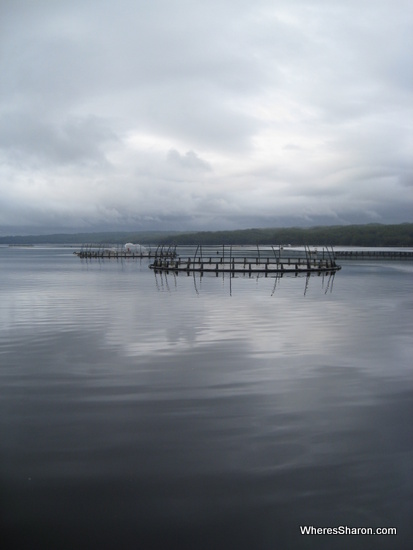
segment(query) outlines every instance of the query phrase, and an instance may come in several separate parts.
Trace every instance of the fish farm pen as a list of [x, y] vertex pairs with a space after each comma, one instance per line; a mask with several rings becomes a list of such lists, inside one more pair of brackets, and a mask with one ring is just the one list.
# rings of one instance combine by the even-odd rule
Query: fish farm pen
[[335, 255], [332, 247], [314, 248], [306, 246], [299, 250], [295, 250], [278, 246], [257, 245], [253, 247], [229, 245], [213, 246], [198, 245], [197, 247], [186, 247], [182, 246], [178, 248], [174, 257], [156, 257], [149, 267], [156, 271], [191, 272], [222, 273], [264, 274], [279, 273], [313, 273], [334, 272], [340, 270], [341, 266], [337, 265]]
[[174, 258], [176, 254], [176, 246], [165, 246], [161, 245], [154, 247], [149, 247], [138, 245], [133, 245], [133, 248], [125, 248], [125, 245], [111, 246], [106, 245], [86, 244], [82, 246], [80, 251], [74, 252], [74, 254], [83, 259], [118, 259], [165, 258]]

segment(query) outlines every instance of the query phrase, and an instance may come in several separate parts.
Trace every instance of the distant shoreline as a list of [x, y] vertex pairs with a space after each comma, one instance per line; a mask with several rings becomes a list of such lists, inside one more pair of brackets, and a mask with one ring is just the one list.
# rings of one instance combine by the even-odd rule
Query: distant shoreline
[[12, 246], [31, 246], [37, 244], [50, 244], [71, 245], [75, 243], [114, 244], [123, 244], [127, 242], [156, 245], [160, 244], [173, 245], [198, 244], [202, 245], [229, 244], [237, 245], [278, 244], [297, 246], [309, 244], [339, 246], [396, 247], [413, 247], [413, 223], [389, 224], [373, 224], [338, 226], [321, 226], [306, 228], [291, 227], [287, 228], [255, 228], [239, 230], [193, 232], [159, 231], [99, 232], [64, 234], [36, 235], [17, 235], [0, 237], [0, 244]]

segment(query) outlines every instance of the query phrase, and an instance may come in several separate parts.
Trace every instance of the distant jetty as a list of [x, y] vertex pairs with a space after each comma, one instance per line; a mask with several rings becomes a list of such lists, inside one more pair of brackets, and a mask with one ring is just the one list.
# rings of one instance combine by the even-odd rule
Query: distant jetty
[[322, 249], [306, 247], [299, 251], [279, 246], [258, 245], [254, 247], [247, 247], [227, 245], [217, 246], [199, 246], [195, 247], [187, 247], [186, 254], [183, 246], [179, 248], [179, 254], [172, 258], [164, 257], [156, 257], [154, 261], [149, 267], [156, 271], [215, 273], [217, 275], [221, 273], [266, 274], [277, 273], [317, 273], [334, 272], [340, 270], [341, 266], [337, 265], [334, 250], [330, 247], [323, 247]]
[[404, 251], [394, 250], [374, 250], [371, 249], [367, 250], [357, 250], [337, 251], [335, 252], [336, 258], [340, 259], [353, 260], [372, 260], [376, 259], [387, 260], [413, 260], [413, 251], [411, 250]]

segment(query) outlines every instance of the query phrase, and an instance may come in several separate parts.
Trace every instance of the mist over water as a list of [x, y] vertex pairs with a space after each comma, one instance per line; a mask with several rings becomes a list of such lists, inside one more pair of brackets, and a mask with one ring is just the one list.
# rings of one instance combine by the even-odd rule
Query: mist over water
[[[343, 269], [332, 278], [328, 276], [268, 278], [158, 274], [148, 269], [148, 260], [79, 260], [69, 248], [32, 248], [24, 249], [0, 248], [0, 453], [1, 529], [9, 549], [24, 543], [27, 548], [259, 548], [370, 548], [409, 548], [411, 537], [413, 430], [412, 392], [413, 265], [409, 262], [342, 262]], [[299, 525], [367, 527], [397, 527], [398, 536], [301, 536]]]

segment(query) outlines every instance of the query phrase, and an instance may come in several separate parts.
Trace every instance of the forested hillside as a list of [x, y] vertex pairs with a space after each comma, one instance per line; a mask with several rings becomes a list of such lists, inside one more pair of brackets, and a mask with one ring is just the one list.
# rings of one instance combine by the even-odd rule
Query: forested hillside
[[406, 223], [397, 225], [381, 225], [377, 224], [340, 226], [323, 226], [304, 229], [298, 228], [254, 229], [232, 231], [204, 232], [176, 235], [164, 239], [164, 244], [219, 244], [223, 243], [230, 244], [289, 244], [293, 245], [314, 244], [325, 244], [335, 246], [413, 246], [413, 224]]
[[301, 245], [305, 244], [341, 246], [398, 246], [413, 246], [413, 222], [395, 225], [368, 224], [364, 225], [334, 226], [323, 226], [308, 228], [294, 228], [250, 229], [242, 230], [188, 233], [166, 232], [122, 232], [88, 233], [0, 237], [0, 244], [45, 244], [92, 243], [101, 244], [135, 242], [143, 244], [281, 244]]

